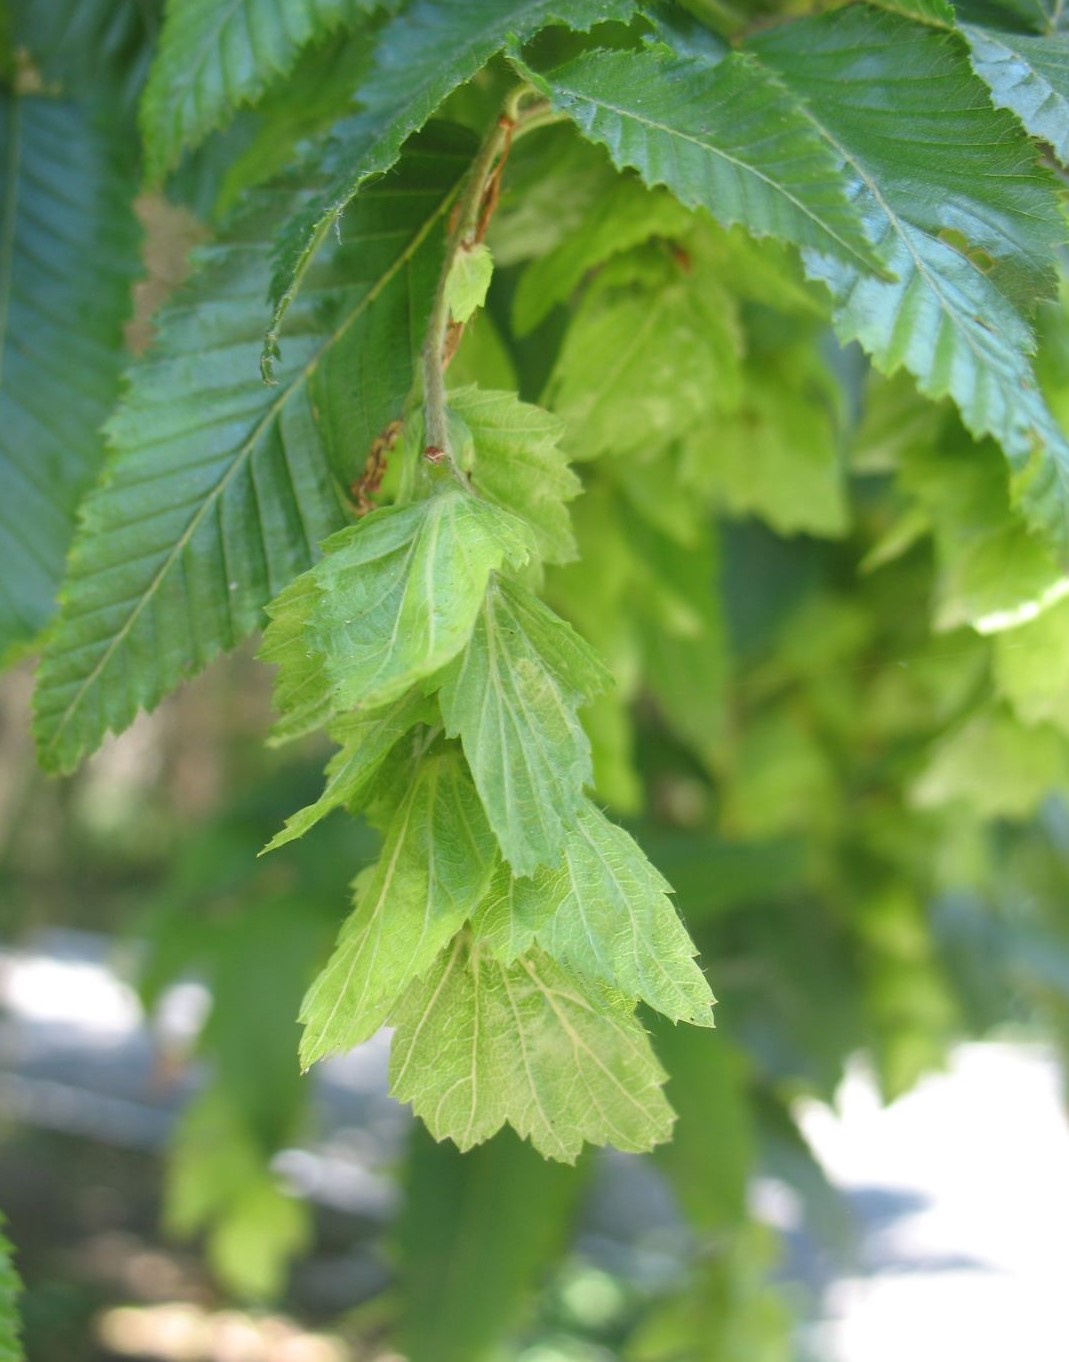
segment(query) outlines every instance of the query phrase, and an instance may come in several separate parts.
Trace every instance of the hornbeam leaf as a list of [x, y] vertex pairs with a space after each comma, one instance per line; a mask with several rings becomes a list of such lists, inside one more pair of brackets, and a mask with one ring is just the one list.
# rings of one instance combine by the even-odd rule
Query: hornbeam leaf
[[515, 393], [484, 390], [471, 386], [449, 392], [449, 407], [463, 420], [472, 438], [473, 453], [469, 476], [480, 495], [525, 520], [534, 532], [540, 557], [549, 564], [573, 561], [577, 551], [566, 503], [574, 499], [581, 490], [581, 482], [568, 465], [568, 455], [558, 447], [566, 426], [560, 418], [532, 404], [519, 401]]
[[282, 6], [274, 0], [184, 0], [167, 6], [157, 52], [142, 99], [140, 117], [146, 152], [146, 171], [150, 182], [157, 182], [176, 166], [184, 149], [196, 147], [212, 130], [222, 126], [240, 105], [254, 103], [271, 84], [292, 70], [303, 47], [343, 26], [355, 26], [377, 7], [377, 0], [287, 0]]
[[939, 808], [959, 802], [968, 805], [982, 818], [1024, 818], [1034, 813], [1053, 788], [1063, 784], [1069, 774], [1069, 744], [1053, 726], [1024, 727], [1002, 708], [993, 706], [974, 713], [959, 727], [933, 745], [926, 768], [913, 784], [909, 800], [921, 809]]
[[629, 250], [655, 237], [671, 241], [687, 235], [694, 228], [694, 217], [671, 195], [663, 191], [649, 191], [636, 178], [617, 176], [608, 191], [591, 202], [584, 219], [551, 250], [534, 260], [523, 273], [514, 298], [513, 316], [515, 331], [522, 335], [534, 329], [557, 304], [567, 301], [590, 271], [615, 255]]
[[[546, 400], [568, 423], [576, 460], [605, 455], [648, 457], [711, 420], [716, 410], [731, 410], [739, 400], [741, 338], [735, 301], [711, 271], [699, 266], [693, 268], [640, 251], [636, 256], [616, 257], [586, 294], [568, 330], [546, 389]], [[642, 267], [642, 276], [635, 284], [626, 278], [632, 268]]]
[[356, 908], [343, 927], [334, 953], [307, 993], [299, 1013], [305, 1029], [299, 1050], [304, 1069], [332, 1052], [348, 1049], [371, 1036], [382, 1024], [405, 987], [428, 968], [478, 904], [487, 887], [496, 859], [494, 839], [459, 751], [449, 750], [425, 757], [390, 821], [379, 862], [356, 880]]
[[14, 45], [25, 50], [50, 91], [58, 85], [66, 98], [99, 100], [103, 90], [107, 99], [115, 99], [124, 113], [133, 111], [151, 61], [152, 43], [159, 22], [155, 7], [138, 0], [8, 0]]
[[0, 660], [38, 635], [52, 613], [80, 499], [95, 478], [105, 448], [98, 432], [117, 395], [122, 359], [122, 324], [129, 310], [131, 281], [137, 271], [139, 234], [130, 204], [136, 183], [126, 154], [82, 106], [33, 96], [1, 95], [0, 100], [0, 200], [4, 209], [0, 234], [0, 563]]
[[993, 664], [994, 681], [999, 694], [1011, 704], [1017, 718], [1026, 725], [1051, 723], [1069, 737], [1069, 602], [1062, 601], [1039, 617], [1017, 628], [1000, 634], [995, 640]]
[[562, 865], [510, 883], [499, 873], [475, 918], [475, 932], [507, 964], [534, 941], [581, 976], [598, 979], [629, 999], [640, 999], [672, 1019], [711, 1027], [713, 995], [694, 959], [696, 950], [667, 896], [672, 889], [625, 830], [610, 822], [590, 801], [585, 801], [566, 839]]
[[816, 349], [811, 344], [752, 355], [744, 369], [738, 410], [699, 430], [687, 441], [680, 476], [737, 515], [757, 514], [781, 534], [843, 535], [848, 525], [845, 485], [836, 418], [837, 395], [832, 377]]
[[484, 306], [493, 274], [493, 257], [485, 243], [476, 243], [471, 246], [462, 245], [457, 251], [450, 270], [446, 287], [449, 310], [453, 321], [466, 324], [476, 312]]
[[963, 25], [962, 29], [970, 48], [973, 69], [989, 88], [993, 102], [999, 107], [1010, 110], [1033, 136], [1049, 143], [1062, 163], [1069, 163], [1069, 36], [1020, 36], [973, 25]]
[[507, 966], [460, 938], [444, 952], [428, 976], [412, 987], [391, 1019], [396, 1028], [390, 1066], [391, 1090], [399, 1100], [409, 1102], [437, 1139], [451, 1138], [462, 1151], [486, 1140], [507, 1123], [547, 1157], [574, 1163], [586, 1141], [641, 1153], [668, 1138], [674, 1117], [662, 1091], [664, 1075], [635, 1016], [609, 994], [578, 982], [545, 954], [536, 950]]
[[864, 233], [861, 216], [847, 198], [841, 169], [790, 93], [749, 57], [738, 52], [719, 62], [700, 57], [679, 60], [653, 48], [642, 52], [592, 52], [537, 79], [557, 107], [573, 118], [587, 137], [605, 145], [618, 168], [635, 168], [648, 185], [665, 185], [686, 206], [707, 208], [724, 227], [739, 223], [756, 236], [770, 235], [799, 246], [814, 248], [862, 269], [887, 273]]
[[[957, 38], [858, 6], [791, 25], [789, 42], [781, 32], [755, 38], [753, 48], [790, 86], [854, 177], [854, 193], [897, 281], [865, 277], [828, 256], [811, 255], [810, 270], [828, 284], [837, 303], [836, 328], [843, 340], [858, 340], [886, 373], [905, 366], [927, 396], [952, 396], [973, 435], [993, 434], [1018, 472], [1017, 491], [1033, 521], [1063, 549], [1069, 548], [1069, 446], [1038, 392], [1030, 361], [1032, 336], [1022, 311], [1049, 290], [1056, 247], [1065, 235], [1054, 179], [1038, 167], [1033, 147], [1007, 112], [993, 109]], [[896, 135], [886, 136], [886, 109], [895, 109]]]
[[569, 825], [584, 801], [583, 790], [592, 780], [590, 746], [577, 714], [577, 707], [610, 684], [612, 678], [586, 641], [527, 590], [502, 578], [491, 582], [469, 644], [444, 673], [439, 700], [449, 736], [460, 736], [481, 799], [504, 855], [518, 875], [528, 875], [542, 865], [558, 863]]
[[[12, 1260], [11, 1247], [5, 1235], [0, 1232], [0, 1362], [23, 1362], [24, 1355], [19, 1336], [20, 1328], [17, 1301], [21, 1288]], [[0, 1217], [0, 1228], [4, 1222]]]
[[416, 725], [432, 721], [434, 714], [433, 703], [416, 689], [381, 708], [368, 711], [359, 710], [336, 719], [330, 726], [331, 737], [343, 745], [326, 767], [327, 784], [319, 800], [287, 818], [284, 828], [265, 846], [264, 851], [274, 850], [299, 837], [335, 809], [344, 806], [351, 811], [364, 799], [383, 764], [401, 738]]
[[280, 237], [272, 293], [277, 310], [265, 344], [265, 359], [274, 356], [281, 321], [297, 292], [314, 255], [352, 199], [369, 179], [391, 169], [406, 139], [426, 123], [449, 94], [472, 78], [511, 39], [522, 43], [547, 25], [562, 24], [581, 30], [604, 20], [628, 20], [635, 6], [631, 0], [459, 0], [417, 0], [384, 26], [376, 47], [373, 73], [359, 91], [362, 111], [338, 124], [323, 165], [328, 187], [301, 213], [288, 223]]
[[273, 698], [278, 718], [271, 731], [269, 742], [279, 745], [321, 729], [336, 712], [331, 685], [325, 670], [325, 658], [309, 649], [306, 633], [321, 593], [313, 574], [307, 571], [297, 578], [266, 608], [270, 617], [258, 656], [260, 660], [278, 667]]
[[273, 619], [265, 633], [262, 657], [281, 666], [275, 702], [283, 717], [283, 734], [290, 737], [332, 711], [387, 704], [451, 661], [466, 644], [476, 621], [491, 573], [505, 563], [521, 567], [535, 550], [525, 523], [454, 485], [418, 503], [381, 509], [325, 542], [325, 557], [309, 574], [291, 585], [268, 610]]
[[[262, 606], [316, 557], [318, 541], [344, 522], [315, 415], [339, 396], [346, 370], [361, 371], [363, 356], [389, 347], [391, 366], [376, 389], [362, 387], [364, 425], [376, 432], [399, 414], [413, 377], [413, 335], [429, 308], [442, 251], [443, 219], [451, 192], [466, 165], [468, 142], [442, 130], [413, 150], [400, 171], [370, 192], [347, 223], [344, 243], [310, 280], [306, 301], [294, 319], [291, 352], [279, 386], [269, 390], [255, 380], [269, 239], [281, 207], [273, 192], [257, 198], [258, 208], [203, 254], [201, 273], [161, 318], [159, 343], [131, 372], [127, 394], [108, 430], [112, 447], [103, 484], [89, 497], [71, 558], [59, 625], [46, 648], [38, 684], [36, 730], [43, 763], [53, 769], [70, 769], [111, 730], [125, 728], [139, 707], [151, 707], [172, 687], [258, 626]], [[365, 458], [366, 446], [353, 448], [354, 472]], [[348, 364], [332, 368], [331, 356], [343, 349]]]

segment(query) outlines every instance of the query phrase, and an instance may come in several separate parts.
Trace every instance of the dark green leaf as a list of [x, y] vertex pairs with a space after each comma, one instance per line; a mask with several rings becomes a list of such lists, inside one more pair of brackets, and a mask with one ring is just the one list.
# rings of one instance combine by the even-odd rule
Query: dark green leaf
[[[1069, 444], [1040, 397], [1028, 357], [1033, 344], [1025, 314], [1052, 286], [1051, 264], [1066, 231], [1053, 179], [1037, 165], [1035, 150], [1008, 113], [993, 109], [957, 37], [858, 6], [818, 20], [808, 20], [754, 40], [753, 47], [806, 103], [810, 116], [854, 176], [854, 193], [897, 281], [865, 277], [826, 256], [809, 258], [812, 271], [826, 281], [837, 302], [836, 330], [843, 339], [858, 340], [886, 373], [905, 366], [928, 397], [952, 396], [973, 435], [993, 434], [1018, 471], [1018, 491], [1032, 518], [1062, 548], [1069, 547]], [[887, 108], [894, 108], [896, 134], [887, 137]]]
[[79, 502], [97, 473], [105, 449], [99, 431], [117, 395], [122, 362], [122, 324], [129, 310], [131, 281], [138, 268], [139, 232], [129, 203], [136, 185], [124, 151], [82, 106], [43, 98], [0, 95], [0, 478], [0, 659], [35, 639], [52, 614]]
[[748, 57], [737, 54], [715, 64], [701, 57], [678, 61], [654, 49], [641, 52], [594, 52], [541, 78], [555, 105], [570, 115], [588, 137], [605, 145], [619, 168], [634, 167], [649, 185], [665, 184], [684, 205], [707, 208], [724, 227], [740, 223], [756, 236], [768, 235], [827, 253], [858, 268], [883, 270], [865, 235], [860, 214], [848, 200], [842, 171], [791, 95]]
[[361, 112], [339, 124], [322, 166], [329, 186], [289, 223], [280, 237], [272, 293], [277, 309], [265, 352], [270, 358], [283, 319], [315, 254], [350, 201], [369, 178], [386, 172], [396, 161], [407, 138], [426, 123], [450, 93], [472, 78], [511, 39], [522, 43], [548, 24], [565, 24], [581, 30], [603, 20], [628, 18], [634, 8], [631, 0], [441, 0], [417, 0], [384, 27], [376, 47], [374, 72], [360, 90]]
[[268, 87], [293, 69], [302, 48], [343, 25], [356, 26], [377, 6], [378, 0], [288, 0], [281, 6], [274, 0], [184, 0], [168, 5], [159, 44], [142, 101], [141, 116], [149, 181], [156, 182], [176, 166], [184, 149], [197, 146], [212, 130], [222, 126], [240, 105], [255, 103]]
[[[257, 627], [263, 605], [316, 557], [318, 542], [344, 520], [315, 417], [318, 404], [339, 398], [345, 374], [331, 365], [334, 353], [343, 353], [352, 373], [366, 352], [383, 383], [366, 393], [363, 421], [376, 432], [398, 415], [410, 385], [421, 320], [428, 311], [442, 252], [442, 218], [467, 154], [444, 132], [411, 154], [405, 168], [376, 187], [347, 222], [343, 244], [311, 279], [303, 308], [294, 316], [290, 358], [275, 389], [256, 383], [256, 366], [269, 237], [284, 206], [273, 193], [203, 255], [199, 275], [161, 320], [158, 344], [132, 371], [126, 398], [108, 427], [112, 448], [103, 485], [90, 497], [70, 564], [63, 615], [45, 653], [37, 697], [37, 733], [43, 762], [52, 769], [70, 769], [111, 730], [120, 730], [180, 681]], [[362, 465], [367, 446], [353, 448], [354, 472]]]

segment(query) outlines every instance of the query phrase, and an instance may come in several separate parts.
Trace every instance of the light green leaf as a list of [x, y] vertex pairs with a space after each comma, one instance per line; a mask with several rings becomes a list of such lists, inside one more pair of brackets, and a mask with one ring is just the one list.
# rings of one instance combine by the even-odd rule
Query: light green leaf
[[508, 965], [535, 940], [551, 955], [584, 977], [598, 979], [629, 999], [640, 999], [672, 1019], [712, 1027], [712, 994], [694, 959], [696, 950], [668, 897], [671, 887], [625, 830], [610, 822], [590, 801], [585, 801], [565, 842], [561, 867], [541, 870], [529, 879], [507, 879], [499, 873], [473, 922], [479, 939]]
[[326, 767], [327, 784], [319, 800], [287, 818], [284, 828], [265, 846], [264, 851], [274, 850], [299, 837], [335, 809], [341, 807], [354, 811], [366, 797], [383, 764], [401, 738], [416, 725], [431, 722], [435, 712], [433, 703], [417, 689], [378, 709], [360, 710], [336, 718], [330, 726], [331, 737], [342, 746]]
[[1013, 628], [1036, 616], [1069, 592], [1069, 580], [1040, 539], [1032, 533], [1010, 506], [1004, 462], [991, 442], [976, 444], [955, 423], [932, 445], [914, 447], [902, 456], [900, 484], [917, 498], [934, 531], [938, 565], [933, 616], [934, 628], [946, 632], [966, 623], [985, 635]]
[[338, 124], [322, 165], [328, 187], [286, 225], [280, 239], [271, 293], [276, 311], [264, 353], [272, 357], [283, 317], [300, 287], [311, 260], [349, 203], [371, 177], [382, 174], [395, 164], [405, 140], [426, 123], [450, 93], [471, 79], [510, 39], [523, 43], [546, 25], [563, 24], [581, 30], [603, 20], [630, 18], [634, 0], [443, 0], [416, 0], [382, 29], [375, 52], [373, 73], [359, 91], [362, 111]]
[[464, 421], [472, 437], [473, 454], [469, 475], [479, 495], [526, 521], [536, 537], [540, 559], [548, 563], [564, 563], [576, 558], [576, 546], [566, 503], [577, 497], [582, 484], [568, 465], [568, 455], [558, 447], [566, 428], [560, 418], [532, 404], [519, 401], [516, 394], [468, 387], [449, 392], [449, 408]]
[[493, 274], [493, 258], [489, 249], [484, 243], [479, 242], [469, 246], [462, 244], [457, 251], [450, 269], [446, 287], [450, 314], [455, 323], [467, 323], [477, 310], [483, 307]]
[[296, 580], [268, 609], [273, 620], [265, 632], [261, 657], [280, 666], [275, 705], [281, 715], [281, 735], [287, 738], [318, 724], [328, 713], [387, 704], [448, 663], [467, 643], [482, 604], [491, 572], [507, 563], [519, 568], [535, 551], [529, 532], [521, 521], [454, 485], [418, 503], [381, 509], [325, 542], [325, 558], [304, 578]]
[[[739, 355], [741, 344], [734, 300], [714, 277], [661, 257], [640, 255], [637, 259], [619, 257], [587, 293], [568, 330], [546, 390], [546, 401], [568, 422], [571, 446], [578, 460], [605, 455], [648, 457], [710, 420], [715, 411], [730, 410], [739, 400]], [[630, 270], [633, 264], [644, 267], [640, 283], [617, 286], [615, 281]]]
[[593, 779], [589, 744], [576, 713], [578, 706], [611, 684], [611, 677], [595, 653], [574, 630], [525, 589], [502, 578], [492, 581], [468, 645], [444, 673], [439, 698], [448, 736], [460, 736], [480, 796], [503, 853], [517, 874], [526, 875], [543, 865], [558, 863], [568, 828], [583, 801], [583, 789]]
[[241, 105], [254, 104], [271, 84], [291, 71], [303, 47], [344, 25], [357, 26], [377, 5], [376, 0], [288, 0], [281, 6], [274, 0], [182, 0], [167, 5], [157, 53], [142, 100], [140, 116], [146, 154], [146, 171], [149, 182], [157, 182], [176, 166], [184, 149], [197, 147], [213, 129], [223, 126]]
[[[0, 1362], [23, 1362], [24, 1355], [19, 1335], [20, 1329], [17, 1301], [22, 1288], [13, 1265], [11, 1247], [5, 1235], [0, 1232]], [[4, 1223], [0, 1217], [0, 1228]]]
[[392, 1019], [396, 1027], [390, 1066], [391, 1090], [400, 1101], [410, 1102], [436, 1139], [451, 1138], [463, 1151], [487, 1139], [507, 1123], [547, 1157], [574, 1163], [586, 1141], [640, 1153], [668, 1138], [674, 1116], [662, 1093], [663, 1073], [635, 1016], [609, 995], [580, 985], [544, 954], [536, 950], [507, 966], [460, 939], [441, 956], [431, 973], [411, 989]]
[[35, 639], [51, 616], [80, 500], [95, 477], [104, 452], [99, 430], [117, 395], [122, 361], [122, 324], [129, 310], [131, 282], [138, 269], [139, 234], [130, 204], [136, 183], [123, 145], [98, 126], [84, 107], [55, 100], [0, 94], [0, 549], [0, 662]]
[[307, 1068], [330, 1053], [346, 1050], [370, 1037], [383, 1024], [405, 987], [424, 972], [467, 919], [486, 891], [496, 860], [494, 839], [459, 751], [451, 750], [425, 757], [390, 821], [379, 862], [357, 879], [355, 909], [342, 928], [335, 951], [305, 997], [299, 1015], [305, 1027], [300, 1049], [301, 1066]]
[[973, 25], [963, 25], [962, 29], [970, 48], [973, 69], [989, 88], [994, 104], [1015, 114], [1029, 133], [1051, 145], [1062, 164], [1069, 163], [1069, 37], [1015, 35]]
[[671, 195], [663, 191], [649, 191], [635, 178], [616, 176], [607, 193], [593, 200], [584, 218], [548, 252], [535, 259], [522, 274], [513, 302], [513, 325], [519, 335], [533, 331], [555, 306], [568, 300], [591, 270], [616, 254], [623, 253], [656, 237], [670, 241], [681, 238], [693, 227], [693, 216]]
[[[398, 416], [413, 376], [413, 323], [428, 312], [441, 255], [442, 220], [450, 193], [467, 163], [467, 142], [437, 132], [412, 151], [400, 171], [374, 188], [345, 223], [344, 243], [309, 280], [306, 300], [294, 318], [289, 361], [274, 390], [256, 383], [256, 371], [269, 237], [288, 200], [266, 192], [250, 215], [203, 253], [200, 274], [160, 319], [158, 345], [131, 372], [127, 394], [109, 427], [111, 450], [103, 484], [90, 496], [71, 556], [60, 623], [48, 643], [39, 675], [36, 730], [42, 762], [51, 769], [69, 770], [110, 731], [125, 728], [137, 713], [258, 626], [263, 605], [316, 557], [318, 541], [345, 522], [315, 413], [326, 423], [332, 403], [340, 399], [362, 419], [350, 432], [350, 455], [358, 471], [368, 447], [360, 438]], [[359, 401], [350, 402], [344, 387], [360, 372]]]
[[1034, 813], [1044, 798], [1069, 778], [1069, 745], [1056, 729], [1049, 727], [1024, 727], [1002, 708], [979, 711], [933, 748], [927, 767], [911, 787], [910, 798], [915, 807], [926, 810], [960, 802], [969, 806], [982, 818], [1024, 818]]
[[827, 253], [856, 267], [885, 272], [864, 232], [860, 215], [848, 199], [841, 169], [792, 96], [773, 77], [742, 53], [718, 61], [700, 57], [678, 60], [655, 48], [637, 52], [593, 52], [537, 78], [557, 107], [573, 118], [587, 137], [606, 146], [618, 168], [635, 168], [649, 186], [663, 184], [687, 207], [705, 207], [725, 228], [739, 222], [756, 236], [769, 236]]
[[[1033, 520], [1060, 546], [1069, 546], [1069, 445], [1041, 399], [1029, 361], [1033, 341], [1024, 313], [1052, 287], [1051, 264], [1065, 231], [1054, 180], [1037, 165], [1034, 148], [1007, 113], [993, 109], [957, 38], [858, 6], [756, 38], [752, 46], [806, 104], [809, 114], [854, 177], [854, 193], [897, 281], [865, 277], [829, 257], [810, 256], [810, 270], [828, 284], [837, 303], [836, 328], [842, 340], [858, 340], [884, 372], [907, 368], [928, 397], [952, 396], [973, 435], [992, 434], [1018, 472], [1018, 491]], [[895, 109], [896, 136], [886, 137], [886, 109]]]
[[743, 370], [739, 408], [688, 439], [679, 476], [735, 515], [759, 515], [780, 534], [805, 533], [832, 537], [844, 535], [848, 525], [845, 480], [836, 420], [839, 397], [830, 373], [811, 344], [752, 356]]
[[214, 1085], [188, 1106], [178, 1126], [169, 1153], [165, 1191], [164, 1219], [169, 1233], [183, 1239], [207, 1230], [207, 1258], [213, 1272], [229, 1290], [243, 1297], [261, 1300], [276, 1297], [283, 1288], [289, 1261], [308, 1246], [312, 1229], [308, 1204], [285, 1192], [268, 1166], [262, 1147], [224, 1092]]
[[1017, 718], [1025, 725], [1051, 723], [1069, 736], [1069, 602], [1062, 601], [1036, 619], [999, 635], [995, 641], [993, 670], [996, 688], [1001, 696], [1009, 702]]

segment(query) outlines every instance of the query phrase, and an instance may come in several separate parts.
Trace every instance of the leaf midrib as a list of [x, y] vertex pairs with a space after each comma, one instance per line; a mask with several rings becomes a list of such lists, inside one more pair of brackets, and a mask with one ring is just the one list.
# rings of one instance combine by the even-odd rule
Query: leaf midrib
[[[572, 98], [586, 101], [623, 119], [629, 119], [642, 126], [676, 139], [691, 143], [703, 151], [717, 156], [740, 171], [747, 172], [763, 182], [771, 191], [787, 200], [826, 235], [838, 243], [864, 269], [871, 272], [871, 267], [862, 254], [834, 228], [824, 221], [784, 185], [774, 180], [755, 165], [732, 155], [724, 149], [693, 135], [611, 103], [603, 98], [569, 90]], [[803, 114], [811, 118], [808, 110], [802, 109]]]

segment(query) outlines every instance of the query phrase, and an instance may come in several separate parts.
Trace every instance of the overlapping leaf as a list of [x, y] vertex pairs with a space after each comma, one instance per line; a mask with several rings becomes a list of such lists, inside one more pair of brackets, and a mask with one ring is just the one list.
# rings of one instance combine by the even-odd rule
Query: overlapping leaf
[[376, 45], [374, 72], [360, 89], [361, 112], [339, 124], [323, 166], [328, 186], [308, 207], [289, 222], [280, 237], [276, 271], [271, 288], [277, 311], [265, 353], [273, 355], [281, 319], [292, 301], [314, 254], [365, 181], [388, 170], [396, 161], [406, 139], [423, 126], [450, 93], [473, 77], [508, 40], [525, 41], [548, 24], [564, 24], [581, 29], [603, 20], [629, 18], [634, 0], [582, 0], [567, 4], [555, 0], [417, 0], [385, 26]]
[[559, 447], [566, 427], [558, 417], [532, 404], [519, 401], [516, 394], [468, 387], [449, 392], [449, 408], [462, 420], [471, 436], [469, 477], [480, 495], [525, 520], [533, 531], [541, 559], [548, 564], [571, 561], [577, 554], [567, 504], [577, 496], [582, 484], [568, 465], [568, 454]]
[[631, 177], [617, 177], [609, 190], [594, 201], [582, 221], [551, 250], [535, 259], [523, 273], [514, 298], [513, 325], [520, 335], [534, 329], [557, 304], [567, 301], [590, 270], [616, 255], [634, 248], [655, 237], [669, 241], [686, 235], [693, 226], [693, 217], [675, 198], [663, 191], [651, 192]]
[[380, 708], [356, 711], [338, 717], [330, 725], [330, 734], [341, 746], [326, 768], [327, 783], [320, 799], [288, 818], [284, 827], [264, 849], [270, 852], [302, 835], [336, 808], [344, 807], [352, 811], [365, 799], [384, 763], [398, 742], [417, 724], [432, 721], [435, 712], [433, 704], [418, 689], [407, 692], [398, 699]]
[[[42, 761], [52, 769], [70, 769], [111, 730], [119, 730], [181, 680], [257, 627], [262, 606], [315, 558], [319, 541], [344, 521], [319, 426], [337, 400], [360, 410], [350, 455], [355, 475], [368, 449], [361, 439], [397, 416], [410, 386], [420, 321], [429, 308], [442, 249], [442, 220], [450, 194], [467, 161], [468, 142], [441, 131], [413, 152], [405, 167], [374, 189], [347, 223], [344, 243], [311, 279], [302, 309], [293, 316], [290, 354], [278, 388], [267, 389], [255, 380], [270, 234], [292, 200], [269, 193], [225, 237], [204, 252], [198, 277], [161, 319], [157, 346], [131, 372], [126, 398], [108, 427], [112, 447], [103, 485], [89, 498], [70, 562], [62, 617], [45, 653], [39, 680], [36, 727]], [[359, 402], [347, 389], [355, 372]]]
[[[575, 458], [588, 459], [604, 455], [647, 457], [701, 426], [717, 409], [729, 410], [738, 402], [741, 340], [734, 301], [716, 278], [664, 258], [641, 255], [613, 261], [584, 298], [567, 332], [547, 388], [546, 400], [567, 422]], [[637, 269], [639, 279], [628, 278]]]
[[381, 0], [184, 0], [167, 8], [158, 48], [141, 104], [141, 122], [145, 144], [148, 177], [155, 182], [175, 167], [184, 149], [197, 146], [212, 130], [221, 126], [240, 105], [254, 103], [271, 83], [291, 71], [303, 47], [343, 25], [356, 25], [378, 6]]
[[527, 880], [498, 875], [476, 918], [476, 933], [505, 964], [511, 963], [536, 940], [549, 954], [586, 978], [596, 979], [632, 1000], [640, 999], [672, 1019], [712, 1026], [712, 994], [694, 959], [696, 952], [667, 895], [672, 889], [625, 830], [610, 822], [590, 801], [585, 801], [568, 831], [561, 866], [539, 871]]
[[454, 485], [413, 504], [382, 509], [325, 542], [326, 556], [311, 572], [293, 582], [270, 607], [271, 623], [266, 631], [261, 657], [280, 666], [276, 695], [283, 736], [293, 736], [348, 708], [384, 706], [451, 661], [466, 644], [477, 619], [491, 573], [505, 563], [520, 567], [534, 551], [525, 523]]
[[967, 24], [961, 27], [969, 44], [973, 68], [990, 89], [993, 102], [1016, 115], [1028, 132], [1049, 144], [1063, 164], [1069, 162], [1069, 37], [1008, 34], [998, 30]]
[[442, 677], [440, 701], [448, 735], [460, 737], [486, 812], [505, 856], [517, 874], [526, 876], [542, 865], [557, 864], [569, 830], [583, 802], [583, 789], [593, 780], [589, 743], [577, 716], [577, 707], [611, 683], [611, 676], [581, 637], [528, 591], [501, 578], [491, 584], [468, 645]]
[[95, 477], [104, 452], [99, 430], [117, 395], [122, 361], [122, 324], [129, 310], [131, 281], [137, 270], [139, 234], [130, 204], [135, 183], [129, 159], [83, 106], [56, 100], [0, 94], [0, 197], [4, 221], [0, 233], [0, 563], [0, 658], [33, 640], [51, 616], [79, 501]]
[[743, 370], [739, 408], [709, 426], [699, 429], [688, 439], [679, 476], [736, 515], [757, 514], [781, 534], [804, 533], [832, 536], [843, 535], [847, 526], [846, 488], [838, 438], [835, 386], [818, 353], [808, 344], [779, 352], [755, 354]]
[[[928, 397], [952, 396], [974, 435], [993, 434], [1019, 472], [1018, 489], [1033, 520], [1062, 548], [1069, 547], [1069, 446], [1038, 393], [1028, 357], [1033, 343], [1024, 312], [1051, 288], [1053, 255], [1065, 232], [1053, 179], [1038, 167], [1033, 148], [1008, 113], [993, 109], [957, 38], [858, 6], [821, 19], [804, 21], [753, 41], [754, 49], [806, 103], [810, 116], [853, 175], [855, 199], [896, 278], [894, 282], [864, 276], [827, 256], [811, 256], [811, 269], [828, 283], [837, 303], [836, 326], [841, 338], [859, 340], [883, 371], [907, 367]], [[887, 109], [894, 109], [895, 136], [887, 137]]]
[[427, 969], [475, 908], [486, 889], [496, 861], [494, 839], [460, 753], [454, 750], [428, 756], [422, 762], [388, 825], [380, 861], [357, 879], [355, 909], [344, 925], [333, 955], [306, 995], [299, 1016], [305, 1027], [300, 1054], [305, 1068], [330, 1053], [350, 1048], [369, 1037], [384, 1023], [404, 988]]
[[674, 1116], [662, 1092], [663, 1073], [632, 1010], [595, 988], [583, 988], [541, 951], [533, 951], [507, 966], [460, 938], [441, 957], [427, 977], [412, 988], [393, 1017], [396, 1030], [390, 1068], [391, 1090], [399, 1100], [410, 1102], [436, 1138], [452, 1138], [462, 1150], [482, 1142], [507, 1123], [546, 1156], [573, 1163], [587, 1141], [638, 1153], [668, 1138]]
[[768, 235], [825, 252], [856, 267], [882, 272], [882, 266], [866, 237], [858, 210], [849, 202], [837, 159], [817, 135], [792, 95], [748, 57], [737, 53], [720, 61], [708, 57], [676, 58], [655, 47], [641, 52], [592, 52], [546, 74], [540, 80], [556, 106], [569, 114], [590, 139], [605, 144], [618, 168], [634, 167], [649, 185], [665, 184], [684, 205], [707, 208], [724, 227], [740, 223], [756, 236]]

